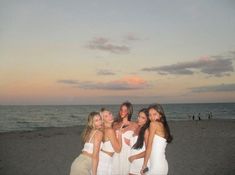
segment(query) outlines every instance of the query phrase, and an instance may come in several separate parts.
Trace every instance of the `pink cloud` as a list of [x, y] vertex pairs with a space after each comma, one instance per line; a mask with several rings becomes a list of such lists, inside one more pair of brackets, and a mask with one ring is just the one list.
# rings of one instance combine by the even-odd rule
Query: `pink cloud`
[[150, 86], [147, 81], [140, 77], [136, 76], [133, 76], [129, 77], [124, 77], [120, 79], [107, 82], [97, 82], [87, 81], [69, 80], [60, 80], [56, 82], [61, 83], [69, 85], [83, 89], [91, 89], [114, 90], [136, 90], [149, 88]]

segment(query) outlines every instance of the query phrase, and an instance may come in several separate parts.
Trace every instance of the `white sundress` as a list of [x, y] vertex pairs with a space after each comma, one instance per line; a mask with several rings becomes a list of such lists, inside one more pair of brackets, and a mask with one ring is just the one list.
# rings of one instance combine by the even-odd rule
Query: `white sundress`
[[125, 138], [129, 140], [133, 137], [133, 133], [135, 133], [131, 130], [127, 130], [126, 132], [122, 134], [122, 145], [121, 152], [119, 153], [114, 153], [113, 157], [112, 174], [113, 175], [128, 175], [129, 173], [130, 163], [128, 159], [130, 155], [131, 147], [131, 146], [126, 144], [125, 142]]
[[166, 159], [165, 152], [165, 148], [166, 150], [167, 143], [166, 139], [162, 137], [155, 134], [154, 139], [153, 137], [152, 149], [150, 157], [150, 164], [149, 173], [148, 171], [147, 175], [167, 175], [168, 171], [168, 163]]

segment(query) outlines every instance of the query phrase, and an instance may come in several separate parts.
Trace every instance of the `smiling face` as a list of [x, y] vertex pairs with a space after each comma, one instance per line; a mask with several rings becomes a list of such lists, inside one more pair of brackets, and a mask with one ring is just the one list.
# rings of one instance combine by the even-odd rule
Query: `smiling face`
[[138, 120], [137, 121], [139, 126], [143, 126], [147, 121], [147, 117], [145, 113], [144, 112], [140, 112], [138, 116]]
[[121, 118], [124, 118], [128, 116], [128, 110], [127, 106], [123, 105], [124, 106], [121, 106], [119, 113]]
[[104, 123], [113, 123], [114, 119], [113, 120], [113, 116], [111, 112], [106, 110], [107, 111], [104, 111], [101, 113], [102, 117]]
[[93, 118], [93, 128], [98, 129], [100, 129], [102, 127], [102, 123], [101, 116], [99, 115], [95, 115]]
[[162, 119], [161, 118], [161, 117], [160, 113], [155, 110], [156, 109], [151, 108], [150, 110], [149, 108], [149, 117], [150, 121], [154, 121]]

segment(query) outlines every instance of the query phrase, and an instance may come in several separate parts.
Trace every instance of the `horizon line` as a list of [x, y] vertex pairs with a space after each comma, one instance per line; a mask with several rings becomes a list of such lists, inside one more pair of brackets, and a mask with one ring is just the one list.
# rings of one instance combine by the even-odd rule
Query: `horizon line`
[[[106, 105], [119, 105], [122, 103], [112, 103], [110, 104], [0, 104], [0, 106], [86, 106], [90, 105], [88, 106]], [[174, 104], [220, 104], [225, 103], [229, 104], [231, 103], [235, 103], [235, 101], [233, 102], [187, 102], [181, 103], [183, 102], [175, 103], [158, 103], [163, 105]], [[155, 103], [132, 103], [132, 105], [148, 105], [153, 104]]]

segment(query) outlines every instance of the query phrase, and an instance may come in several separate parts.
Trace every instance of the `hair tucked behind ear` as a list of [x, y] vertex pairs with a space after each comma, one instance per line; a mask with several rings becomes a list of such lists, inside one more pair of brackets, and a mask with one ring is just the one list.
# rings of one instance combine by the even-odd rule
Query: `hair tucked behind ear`
[[100, 115], [98, 112], [91, 112], [88, 116], [88, 117], [87, 123], [84, 130], [82, 134], [82, 140], [84, 144], [86, 142], [88, 138], [90, 133], [91, 133], [91, 131], [93, 128], [93, 118], [97, 115], [101, 116]]

